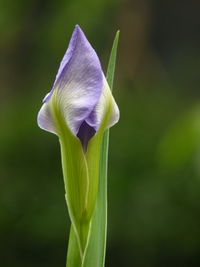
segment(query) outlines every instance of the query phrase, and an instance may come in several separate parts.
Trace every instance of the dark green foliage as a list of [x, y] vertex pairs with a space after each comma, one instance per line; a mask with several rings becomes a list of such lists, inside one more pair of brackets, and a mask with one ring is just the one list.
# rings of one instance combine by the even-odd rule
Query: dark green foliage
[[1, 266], [14, 267], [65, 267], [67, 244], [66, 238], [70, 226], [65, 202], [59, 150], [57, 139], [52, 135], [42, 131], [37, 127], [36, 118], [44, 92], [50, 90], [60, 61], [62, 57], [75, 24], [80, 24], [102, 60], [103, 68], [107, 64], [114, 33], [119, 27], [121, 31], [117, 69], [115, 76], [114, 93], [121, 112], [120, 122], [112, 129], [109, 155], [108, 192], [108, 241], [106, 262], [108, 267], [155, 267], [182, 266], [191, 267], [200, 265], [200, 195], [199, 120], [198, 108], [200, 104], [199, 77], [200, 62], [199, 17], [199, 1], [169, 1], [121, 1], [121, 5], [118, 1], [39, 1], [35, 0], [25, 1], [3, 0], [0, 4], [0, 30], [1, 34], [0, 47], [1, 55], [0, 68], [1, 72], [0, 85], [0, 235]]

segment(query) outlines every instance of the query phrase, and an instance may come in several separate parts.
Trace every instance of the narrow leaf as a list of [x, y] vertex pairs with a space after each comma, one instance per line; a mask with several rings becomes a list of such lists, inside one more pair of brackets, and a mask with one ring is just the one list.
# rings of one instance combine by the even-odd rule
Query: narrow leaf
[[115, 37], [115, 40], [114, 40], [111, 52], [109, 61], [107, 71], [106, 78], [111, 89], [112, 91], [113, 87], [113, 84], [114, 76], [116, 61], [117, 50], [119, 38], [119, 35], [120, 31], [118, 30]]
[[80, 252], [79, 249], [76, 236], [72, 226], [71, 225], [69, 240], [67, 256], [67, 267], [80, 267], [82, 263], [81, 262]]
[[[95, 211], [93, 216], [90, 237], [87, 252], [84, 263], [83, 267], [92, 267], [94, 266], [99, 267], [103, 267], [105, 262], [106, 243], [107, 229], [107, 176], [108, 154], [109, 134], [109, 130], [107, 130], [104, 135], [103, 139], [101, 155], [100, 167], [99, 186], [99, 191]], [[113, 85], [114, 74], [115, 68], [117, 49], [119, 37], [119, 31], [118, 31], [115, 38], [112, 49], [108, 66], [107, 75], [107, 80], [111, 89], [112, 89]]]

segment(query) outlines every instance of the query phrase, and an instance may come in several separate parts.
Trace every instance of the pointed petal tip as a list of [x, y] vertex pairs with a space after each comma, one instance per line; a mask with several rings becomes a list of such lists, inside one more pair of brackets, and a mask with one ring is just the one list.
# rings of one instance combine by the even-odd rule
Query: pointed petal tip
[[84, 33], [80, 26], [77, 24], [76, 23], [74, 30], [72, 34], [73, 35], [77, 38], [79, 35], [80, 37], [80, 39], [82, 35], [83, 36], [86, 38]]
[[76, 24], [74, 28], [74, 32], [75, 31], [79, 32], [85, 35], [81, 27], [79, 26], [81, 25]]
[[77, 23], [75, 26], [75, 29], [80, 30], [81, 28]]

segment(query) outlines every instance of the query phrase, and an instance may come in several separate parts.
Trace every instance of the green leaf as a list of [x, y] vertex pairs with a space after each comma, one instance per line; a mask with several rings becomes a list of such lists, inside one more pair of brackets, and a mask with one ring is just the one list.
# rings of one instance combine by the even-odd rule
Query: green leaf
[[81, 260], [79, 248], [77, 241], [77, 239], [73, 228], [71, 225], [69, 240], [67, 256], [67, 267], [80, 267], [82, 263], [81, 264]]
[[113, 43], [112, 49], [111, 52], [109, 61], [107, 71], [106, 78], [110, 87], [111, 91], [113, 88], [113, 84], [114, 76], [116, 61], [117, 50], [119, 38], [119, 33], [121, 32], [117, 31], [114, 42]]
[[[109, 129], [104, 133], [101, 151], [100, 169], [99, 178], [99, 189], [95, 209], [92, 217], [90, 231], [88, 241], [85, 252], [83, 256], [83, 261], [81, 261], [77, 239], [72, 226], [71, 228], [68, 248], [67, 261], [67, 267], [103, 267], [105, 262], [106, 241], [107, 231], [107, 174], [108, 156], [109, 134]], [[116, 59], [118, 42], [119, 38], [119, 31], [118, 31], [115, 38], [111, 52], [106, 77], [109, 85], [112, 91], [114, 75]]]

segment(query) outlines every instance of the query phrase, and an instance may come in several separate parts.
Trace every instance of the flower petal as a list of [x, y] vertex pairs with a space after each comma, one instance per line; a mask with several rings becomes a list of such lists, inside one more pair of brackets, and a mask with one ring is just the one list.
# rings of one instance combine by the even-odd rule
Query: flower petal
[[81, 125], [77, 134], [77, 136], [80, 140], [82, 144], [83, 149], [86, 153], [88, 143], [91, 138], [95, 135], [96, 131], [93, 126], [92, 128], [85, 120]]
[[68, 64], [73, 54], [74, 49], [76, 46], [77, 37], [77, 33], [78, 29], [80, 29], [78, 25], [76, 25], [75, 30], [74, 30], [71, 38], [69, 44], [68, 48], [61, 62], [55, 79], [52, 90], [44, 97], [43, 102], [45, 102], [49, 100], [55, 88], [56, 84], [62, 77], [62, 73]]
[[103, 81], [103, 91], [99, 100], [90, 115], [86, 120], [87, 123], [97, 131], [98, 131], [103, 122], [107, 112], [109, 112], [108, 119], [106, 123], [105, 128], [109, 128], [111, 127], [118, 122], [120, 114], [119, 111], [118, 107], [112, 95], [111, 91], [107, 82], [106, 78], [104, 76]]
[[103, 130], [112, 126], [118, 122], [119, 118], [119, 110], [117, 105], [111, 93], [111, 91], [105, 77], [103, 79], [103, 90], [100, 98], [98, 102], [95, 106], [93, 110], [90, 114], [81, 125], [78, 132], [77, 136], [80, 140], [82, 144], [83, 150], [86, 151], [89, 140], [93, 137], [102, 125], [103, 123]]
[[47, 103], [43, 103], [43, 104], [38, 114], [37, 118], [37, 122], [40, 128], [42, 129], [50, 132], [56, 134], [56, 131], [50, 110], [49, 104]]
[[119, 119], [119, 110], [114, 100], [107, 82], [102, 71], [100, 63], [96, 53], [77, 24], [75, 28], [67, 50], [60, 65], [52, 90], [46, 95], [43, 101], [44, 103], [38, 115], [38, 125], [43, 129], [59, 135], [58, 129], [54, 122], [55, 118], [53, 120], [52, 110], [58, 110], [57, 114], [61, 115], [72, 134], [80, 139], [84, 151], [86, 151], [89, 140], [94, 136], [103, 123], [103, 129], [108, 128], [115, 124]]
[[[60, 111], [63, 116], [68, 127], [75, 136], [77, 135], [80, 127], [85, 120], [91, 113], [98, 101], [102, 92], [103, 82], [103, 75], [100, 63], [98, 57], [78, 25], [77, 24], [74, 31], [68, 48], [59, 68], [54, 84], [53, 88], [49, 94], [44, 98], [44, 102], [48, 102], [54, 93], [55, 93]], [[39, 124], [40, 127], [49, 131], [49, 127], [46, 128], [47, 123], [44, 123], [44, 119], [39, 119], [40, 123]], [[44, 109], [43, 108], [39, 114], [42, 118], [47, 117], [41, 113]], [[53, 125], [53, 122], [48, 123]]]

